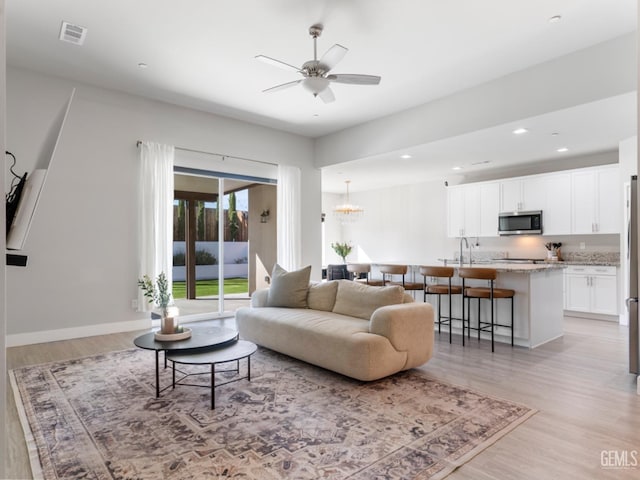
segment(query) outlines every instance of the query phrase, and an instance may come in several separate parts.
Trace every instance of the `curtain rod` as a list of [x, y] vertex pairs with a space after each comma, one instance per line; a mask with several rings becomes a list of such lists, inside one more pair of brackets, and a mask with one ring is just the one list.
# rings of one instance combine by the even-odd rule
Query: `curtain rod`
[[[174, 146], [175, 149], [190, 152], [222, 157], [223, 159], [228, 158], [259, 163], [272, 166], [278, 166], [278, 164], [270, 162], [241, 157], [205, 151], [187, 148], [185, 147]], [[137, 140], [136, 145], [138, 148], [142, 142], [141, 140]]]

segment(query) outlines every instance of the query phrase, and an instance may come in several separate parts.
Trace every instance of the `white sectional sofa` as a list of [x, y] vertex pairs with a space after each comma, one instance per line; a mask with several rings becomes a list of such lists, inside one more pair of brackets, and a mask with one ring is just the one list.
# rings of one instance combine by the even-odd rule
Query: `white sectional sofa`
[[434, 314], [430, 304], [416, 302], [399, 286], [374, 287], [347, 280], [337, 280], [315, 284], [307, 284], [307, 288], [299, 288], [292, 295], [298, 299], [290, 303], [280, 292], [261, 290], [253, 294], [250, 307], [241, 308], [236, 313], [236, 320], [240, 336], [257, 344], [307, 362], [359, 380], [368, 381], [377, 379], [424, 364], [432, 357], [434, 336]]

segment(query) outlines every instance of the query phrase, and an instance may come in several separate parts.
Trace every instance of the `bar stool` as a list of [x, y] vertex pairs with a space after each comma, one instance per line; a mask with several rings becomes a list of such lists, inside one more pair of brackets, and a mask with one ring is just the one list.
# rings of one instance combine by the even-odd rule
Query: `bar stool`
[[[463, 330], [463, 346], [464, 344], [465, 312], [464, 300], [467, 299], [467, 305], [469, 312], [469, 318], [467, 319], [470, 339], [471, 322], [470, 319], [470, 300], [474, 298], [478, 299], [478, 339], [479, 341], [481, 332], [490, 329], [491, 337], [491, 349], [494, 353], [494, 327], [498, 326], [511, 329], [511, 345], [514, 346], [514, 302], [515, 290], [500, 288], [495, 288], [494, 283], [497, 276], [497, 270], [489, 268], [464, 268], [462, 267], [458, 269], [458, 275], [462, 278], [463, 300], [462, 304]], [[494, 321], [494, 299], [504, 299], [511, 298], [511, 321], [510, 325], [500, 324]], [[481, 299], [486, 299], [490, 301], [490, 321], [481, 321], [480, 302]], [[465, 287], [465, 279], [472, 279], [489, 280], [489, 287]]]
[[[420, 266], [420, 273], [423, 277], [424, 301], [426, 302], [427, 295], [437, 295], [438, 327], [438, 333], [441, 334], [441, 324], [449, 325], [449, 342], [452, 343], [452, 300], [451, 295], [458, 295], [462, 293], [462, 287], [457, 285], [452, 286], [451, 279], [454, 274], [454, 267], [430, 266]], [[442, 317], [441, 311], [442, 295], [447, 295], [449, 304], [448, 317]], [[438, 283], [432, 284], [427, 284], [427, 277], [443, 278], [447, 278], [448, 284], [443, 284]]]
[[[392, 265], [388, 264], [386, 265], [380, 265], [379, 269], [383, 275], [382, 279], [383, 285], [391, 284], [392, 285], [401, 285], [405, 290], [414, 291], [423, 290], [423, 282], [412, 282], [404, 280], [408, 270], [408, 265], [398, 265], [396, 264]], [[393, 276], [400, 275], [401, 277], [401, 282], [393, 281]], [[391, 278], [387, 281], [387, 275]]]
[[[355, 281], [368, 284], [374, 286], [383, 286], [383, 280], [373, 279], [370, 278], [371, 266], [370, 264], [358, 263], [351, 263], [347, 265], [347, 270], [355, 277], [354, 280]], [[362, 274], [366, 274], [364, 278], [362, 278]]]

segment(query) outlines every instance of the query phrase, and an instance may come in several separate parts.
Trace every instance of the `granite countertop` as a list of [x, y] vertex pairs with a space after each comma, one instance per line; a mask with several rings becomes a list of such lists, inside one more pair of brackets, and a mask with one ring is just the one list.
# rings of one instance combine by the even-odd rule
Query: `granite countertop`
[[[494, 268], [497, 272], [510, 273], [530, 273], [541, 272], [551, 270], [560, 270], [565, 268], [568, 266], [562, 262], [536, 263], [519, 263], [497, 262], [495, 263], [474, 263], [471, 268]], [[459, 268], [458, 264], [453, 265], [449, 264], [455, 269]], [[468, 268], [468, 263], [462, 266]]]
[[619, 267], [621, 262], [617, 261], [564, 261], [554, 262], [556, 263], [563, 264], [567, 266], [572, 265], [577, 265], [598, 266], [610, 266]]

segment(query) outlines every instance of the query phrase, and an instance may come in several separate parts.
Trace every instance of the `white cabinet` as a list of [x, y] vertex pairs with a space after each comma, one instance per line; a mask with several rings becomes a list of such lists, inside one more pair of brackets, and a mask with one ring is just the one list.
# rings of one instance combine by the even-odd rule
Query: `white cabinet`
[[531, 211], [544, 210], [547, 206], [547, 189], [546, 182], [547, 176], [533, 176], [506, 180], [500, 182], [500, 204], [501, 212]]
[[621, 187], [618, 167], [602, 167], [571, 172], [571, 190], [572, 194], [571, 203], [571, 233], [576, 234], [607, 233], [620, 233], [622, 200], [621, 199]]
[[546, 177], [546, 205], [543, 209], [543, 235], [565, 235], [571, 233], [571, 177], [570, 173], [555, 173]]
[[449, 237], [458, 237], [465, 236], [469, 237], [492, 236], [497, 236], [499, 195], [499, 186], [497, 182], [489, 182], [485, 183], [471, 184], [454, 186], [447, 189], [448, 203], [448, 224], [447, 231]]
[[497, 220], [499, 212], [526, 211], [543, 211], [543, 235], [596, 234], [620, 234], [622, 222], [622, 188], [617, 164], [575, 170], [447, 187], [448, 209], [447, 233], [449, 237], [474, 236], [484, 237], [497, 236]]
[[478, 193], [480, 205], [479, 217], [478, 236], [485, 237], [498, 236], [499, 195], [499, 182], [492, 182], [490, 183], [484, 183], [480, 184]]
[[447, 189], [448, 205], [448, 229], [448, 237], [478, 236], [480, 207], [479, 202], [479, 187], [475, 184], [469, 184], [450, 187]]
[[568, 266], [565, 272], [565, 310], [597, 314], [618, 315], [617, 307], [618, 303], [617, 294], [617, 274], [616, 267], [606, 266], [601, 267], [593, 266], [576, 266]]

